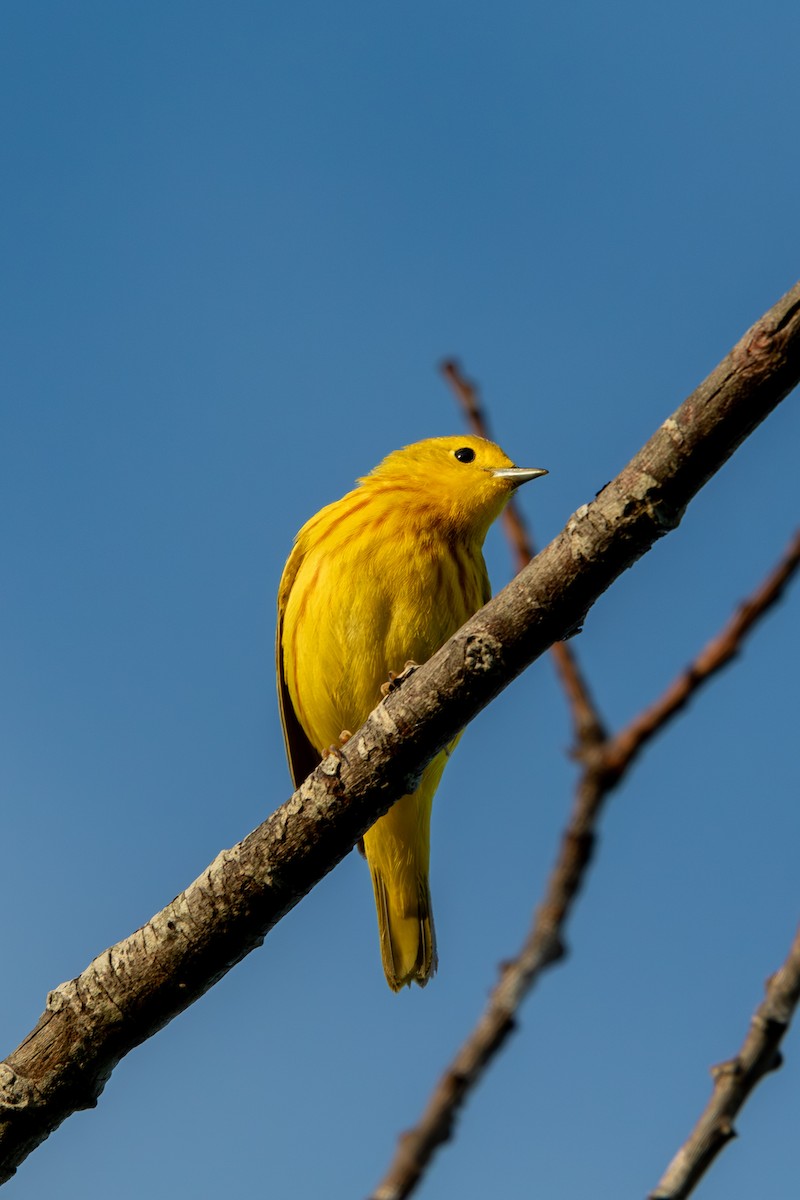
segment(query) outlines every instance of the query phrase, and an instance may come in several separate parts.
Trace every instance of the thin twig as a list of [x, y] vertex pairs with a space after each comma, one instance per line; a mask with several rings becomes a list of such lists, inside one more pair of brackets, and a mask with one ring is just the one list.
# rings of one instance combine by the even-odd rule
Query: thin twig
[[781, 560], [755, 593], [739, 607], [738, 611], [722, 632], [708, 643], [692, 664], [676, 678], [657, 701], [644, 710], [604, 746], [602, 752], [602, 769], [617, 779], [670, 717], [684, 708], [699, 685], [730, 662], [736, 655], [747, 632], [780, 597], [800, 563], [800, 529], [793, 536]]
[[766, 1074], [783, 1065], [779, 1048], [800, 998], [800, 927], [782, 967], [767, 981], [765, 999], [755, 1012], [741, 1049], [735, 1058], [712, 1068], [713, 1086], [712, 1094], [692, 1133], [676, 1155], [649, 1200], [685, 1200], [718, 1154], [736, 1134], [733, 1121], [754, 1088]]
[[[555, 642], [551, 648], [551, 653], [572, 714], [575, 742], [572, 755], [580, 760], [596, 746], [605, 740], [606, 730], [601, 714], [578, 663], [577, 657], [566, 642]], [[464, 411], [468, 424], [478, 436], [492, 438], [489, 423], [481, 403], [476, 385], [467, 378], [456, 361], [450, 358], [442, 363], [440, 369]], [[534, 542], [517, 505], [512, 498], [503, 513], [502, 519], [518, 572], [524, 568], [535, 555]]]
[[747, 635], [779, 597], [800, 563], [800, 533], [796, 534], [782, 560], [712, 642], [702, 650], [691, 667], [670, 686], [659, 701], [618, 735], [597, 747], [585, 765], [577, 786], [570, 822], [562, 839], [561, 850], [526, 940], [518, 956], [505, 965], [484, 1012], [432, 1092], [418, 1125], [401, 1135], [393, 1161], [370, 1200], [401, 1200], [411, 1194], [440, 1145], [450, 1138], [459, 1109], [515, 1025], [517, 1010], [541, 972], [564, 955], [563, 931], [574, 900], [583, 884], [592, 852], [597, 821], [606, 798], [632, 764], [639, 750], [740, 650]]

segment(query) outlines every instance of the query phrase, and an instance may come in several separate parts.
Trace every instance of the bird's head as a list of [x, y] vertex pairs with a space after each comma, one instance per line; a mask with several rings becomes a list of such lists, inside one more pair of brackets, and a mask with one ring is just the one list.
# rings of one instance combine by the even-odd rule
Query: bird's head
[[472, 434], [426, 439], [391, 453], [367, 476], [360, 480], [362, 485], [396, 493], [398, 504], [426, 514], [431, 521], [441, 523], [454, 533], [482, 541], [491, 523], [497, 518], [515, 489], [523, 483], [548, 473], [542, 468], [517, 468], [497, 444]]

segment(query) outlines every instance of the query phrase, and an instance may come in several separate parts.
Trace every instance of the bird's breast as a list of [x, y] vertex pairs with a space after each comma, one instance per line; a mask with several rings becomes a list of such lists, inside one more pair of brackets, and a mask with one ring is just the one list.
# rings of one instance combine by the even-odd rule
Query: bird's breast
[[288, 691], [301, 724], [313, 745], [321, 751], [337, 742], [343, 729], [355, 730], [380, 700], [382, 684], [410, 660], [423, 663], [488, 599], [488, 580], [480, 551], [434, 539], [402, 537], [382, 540], [379, 546], [355, 539], [343, 545], [309, 550], [302, 561], [287, 601], [283, 625], [283, 659]]

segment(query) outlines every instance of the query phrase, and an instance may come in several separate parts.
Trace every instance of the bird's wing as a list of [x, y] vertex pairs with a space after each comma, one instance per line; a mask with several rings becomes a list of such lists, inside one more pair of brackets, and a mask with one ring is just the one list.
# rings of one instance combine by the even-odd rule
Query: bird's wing
[[296, 544], [285, 567], [278, 592], [278, 615], [276, 637], [276, 674], [280, 716], [291, 777], [296, 788], [320, 763], [320, 756], [309, 740], [298, 720], [287, 686], [284, 669], [282, 645], [283, 623], [287, 600], [303, 557], [301, 547]]

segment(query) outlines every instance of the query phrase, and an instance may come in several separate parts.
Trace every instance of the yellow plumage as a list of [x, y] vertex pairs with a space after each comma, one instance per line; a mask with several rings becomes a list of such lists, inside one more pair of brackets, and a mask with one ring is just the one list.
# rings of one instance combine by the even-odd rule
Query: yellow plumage
[[[422, 664], [491, 596], [482, 550], [485, 534], [517, 485], [545, 471], [516, 469], [497, 445], [473, 436], [430, 439], [392, 453], [343, 498], [321, 510], [300, 531], [282, 577], [278, 599], [277, 662], [280, 709], [291, 773], [297, 786], [344, 733], [356, 731], [381, 698], [381, 686], [410, 660]], [[403, 797], [364, 835], [364, 848], [374, 887], [384, 972], [393, 991], [414, 981], [423, 986], [436, 970], [436, 945], [428, 883], [430, 818], [433, 796], [454, 743], [427, 766], [414, 793]]]

